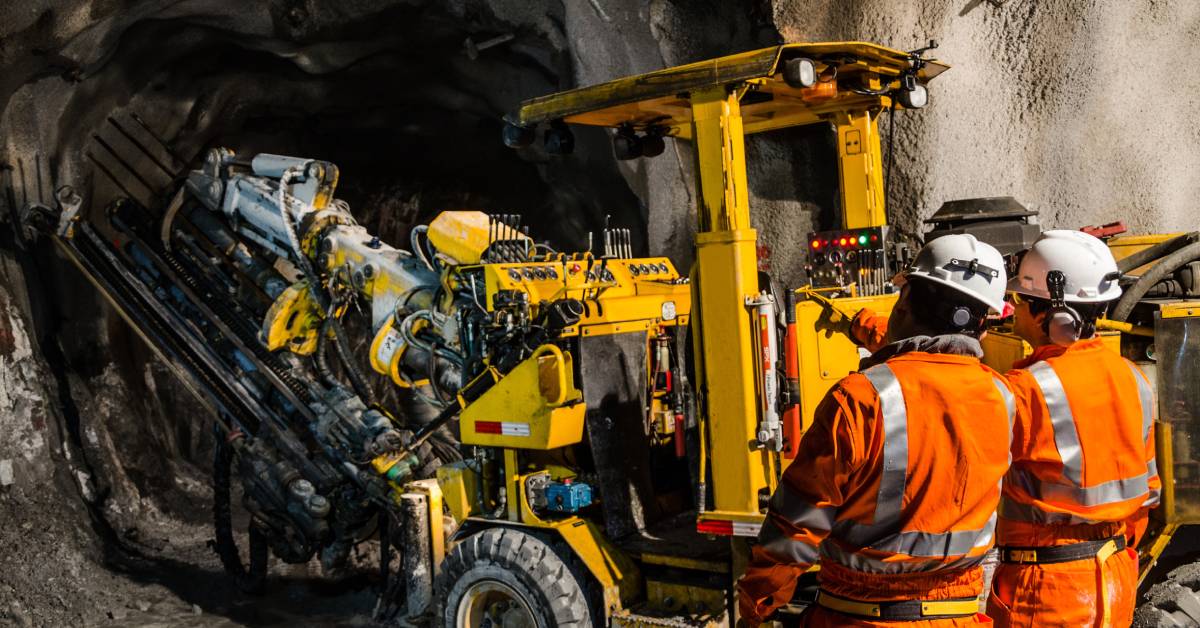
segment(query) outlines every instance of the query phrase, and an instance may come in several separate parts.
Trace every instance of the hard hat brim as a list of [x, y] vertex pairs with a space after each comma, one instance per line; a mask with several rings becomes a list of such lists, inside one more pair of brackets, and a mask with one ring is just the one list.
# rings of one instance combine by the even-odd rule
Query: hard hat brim
[[[1093, 297], [1080, 297], [1076, 295], [1064, 295], [1064, 301], [1068, 303], [1081, 303], [1086, 304], [1111, 302], [1119, 299], [1124, 291], [1118, 286], [1116, 286], [1104, 294]], [[1029, 288], [1023, 286], [1020, 281], [1020, 276], [1009, 279], [1008, 285], [1008, 291], [1023, 295], [1046, 300], [1050, 299], [1049, 291]]]

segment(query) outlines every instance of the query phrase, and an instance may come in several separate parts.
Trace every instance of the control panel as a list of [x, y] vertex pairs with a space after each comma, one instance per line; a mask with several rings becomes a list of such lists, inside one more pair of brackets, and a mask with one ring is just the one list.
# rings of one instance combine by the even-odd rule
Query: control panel
[[491, 295], [502, 290], [512, 290], [528, 293], [531, 304], [566, 297], [588, 299], [624, 297], [674, 290], [674, 286], [686, 283], [667, 258], [593, 258], [589, 259], [562, 259], [528, 262], [483, 265], [487, 298], [485, 302], [490, 308]]
[[807, 242], [807, 262], [805, 268], [814, 287], [821, 287], [857, 285], [857, 293], [861, 296], [871, 296], [889, 293], [895, 290], [890, 281], [893, 274], [892, 262], [888, 255], [888, 226], [860, 229], [810, 232]]

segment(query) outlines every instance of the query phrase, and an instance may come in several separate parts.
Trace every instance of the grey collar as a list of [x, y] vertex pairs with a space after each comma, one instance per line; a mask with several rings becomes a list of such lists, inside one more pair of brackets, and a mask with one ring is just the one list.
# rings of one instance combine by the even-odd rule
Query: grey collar
[[945, 334], [936, 336], [919, 335], [900, 340], [886, 345], [860, 362], [860, 371], [902, 354], [915, 351], [930, 353], [957, 355], [982, 358], [983, 354], [982, 347], [978, 339], [961, 334]]

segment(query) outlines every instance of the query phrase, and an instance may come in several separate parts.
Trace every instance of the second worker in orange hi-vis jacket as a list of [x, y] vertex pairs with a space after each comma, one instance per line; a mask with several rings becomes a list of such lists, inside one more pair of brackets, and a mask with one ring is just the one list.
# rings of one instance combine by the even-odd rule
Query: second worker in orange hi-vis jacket
[[1157, 503], [1160, 486], [1154, 455], [1153, 423], [1155, 403], [1150, 385], [1142, 371], [1093, 337], [1096, 318], [1119, 293], [1117, 267], [1106, 246], [1096, 238], [1076, 231], [1046, 231], [1023, 258], [1012, 284], [1015, 306], [1014, 330], [1036, 349], [1007, 375], [1017, 397], [1018, 417], [1014, 432], [1013, 465], [1005, 483], [997, 535], [1001, 562], [994, 576], [988, 611], [998, 626], [1129, 626], [1134, 611], [1137, 579], [1136, 539], [1145, 529], [1148, 509]]
[[968, 235], [949, 235], [929, 242], [902, 278], [901, 293], [888, 324], [888, 344], [878, 349], [862, 371], [842, 379], [825, 397], [771, 500], [748, 570], [738, 584], [740, 617], [755, 626], [791, 600], [799, 575], [819, 562], [819, 598], [800, 616], [803, 626], [962, 626], [991, 623], [976, 611], [983, 584], [980, 561], [992, 545], [1001, 481], [1008, 468], [1014, 398], [1002, 376], [982, 365], [979, 340], [987, 314], [1002, 309], [1005, 283], [1003, 260], [996, 250]]

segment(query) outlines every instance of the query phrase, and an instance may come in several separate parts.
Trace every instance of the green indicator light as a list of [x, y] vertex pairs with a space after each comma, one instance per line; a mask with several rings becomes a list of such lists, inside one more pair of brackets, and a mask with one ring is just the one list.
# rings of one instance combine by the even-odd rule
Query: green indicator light
[[868, 239], [867, 235], [864, 234], [859, 236], [858, 241], [860, 245], [864, 245], [866, 244]]

